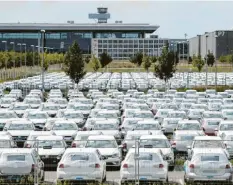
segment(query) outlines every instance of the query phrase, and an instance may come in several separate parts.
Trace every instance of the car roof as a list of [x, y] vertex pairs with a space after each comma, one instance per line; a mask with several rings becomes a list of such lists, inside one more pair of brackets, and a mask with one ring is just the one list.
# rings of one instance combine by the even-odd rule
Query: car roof
[[9, 135], [0, 135], [0, 140], [10, 140], [11, 138], [11, 136]]
[[73, 121], [71, 120], [67, 120], [65, 119], [63, 120], [57, 120], [53, 123], [56, 124], [71, 124], [69, 123], [73, 124], [77, 124]]
[[15, 119], [10, 122], [12, 124], [17, 124], [15, 123], [20, 124], [33, 124], [32, 121], [25, 119], [21, 120], [19, 117], [19, 120], [15, 120]]
[[52, 136], [47, 135], [49, 136], [39, 136], [38, 135], [37, 140], [63, 140], [63, 136], [58, 136], [50, 135]]
[[96, 152], [98, 150], [95, 148], [67, 148], [65, 152], [65, 154], [69, 153], [73, 153], [77, 152], [80, 153], [78, 152], [82, 153], [86, 153], [84, 152], [88, 153], [92, 152]]
[[36, 136], [39, 135], [37, 136], [42, 135], [52, 135], [52, 132], [48, 131], [31, 131], [29, 135], [29, 136], [33, 136], [31, 135]]
[[154, 120], [155, 119], [148, 119], [146, 120], [142, 120], [141, 122], [141, 120], [136, 123], [139, 124], [156, 124], [154, 125], [159, 124], [159, 122]]
[[181, 120], [177, 123], [181, 124], [185, 123], [194, 124], [201, 124], [196, 120]]
[[143, 135], [139, 138], [142, 139], [162, 139], [165, 140], [163, 139], [167, 140], [167, 137], [164, 135]]
[[195, 136], [194, 140], [222, 140], [221, 137], [215, 136]]
[[32, 153], [32, 151], [36, 149], [33, 148], [5, 148], [7, 149], [2, 149], [1, 148], [0, 153], [15, 154], [18, 154], [23, 153], [28, 154]]
[[[161, 149], [149, 148], [139, 148], [139, 153], [154, 153], [162, 155], [162, 153]], [[128, 152], [128, 154], [133, 153], [135, 153], [135, 148], [130, 148]]]
[[222, 124], [233, 124], [233, 120], [227, 120], [229, 121], [223, 120], [219, 123]]
[[95, 136], [92, 135], [88, 137], [88, 140], [115, 140], [114, 136], [110, 135], [96, 135], [98, 136], [94, 135]]
[[176, 130], [175, 133], [177, 135], [200, 135], [200, 131], [192, 130]]

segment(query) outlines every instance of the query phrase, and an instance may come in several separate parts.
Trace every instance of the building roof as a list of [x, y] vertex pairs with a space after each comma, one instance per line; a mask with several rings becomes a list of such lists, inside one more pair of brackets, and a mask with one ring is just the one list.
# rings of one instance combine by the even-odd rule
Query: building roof
[[147, 33], [152, 33], [158, 29], [159, 27], [158, 25], [140, 24], [127, 24], [123, 23], [117, 24], [104, 23], [100, 24], [95, 23], [75, 24], [77, 23], [72, 24], [64, 23], [0, 23], [0, 31], [38, 31], [42, 30], [51, 31], [99, 31], [97, 30], [104, 31], [143, 31]]

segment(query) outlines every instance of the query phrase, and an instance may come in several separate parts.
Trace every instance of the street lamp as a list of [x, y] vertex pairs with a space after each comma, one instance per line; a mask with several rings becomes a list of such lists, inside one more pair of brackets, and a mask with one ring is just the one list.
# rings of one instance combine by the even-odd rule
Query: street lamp
[[42, 92], [44, 92], [44, 42], [45, 34], [45, 30], [42, 30], [40, 31], [42, 35], [42, 62], [41, 66], [42, 74]]
[[15, 63], [15, 43], [14, 42], [10, 42], [10, 45], [13, 45], [14, 57], [13, 57], [14, 71], [14, 79], [16, 76], [16, 74], [15, 71], [16, 73], [15, 69], [16, 71], [15, 66], [16, 68]]
[[[7, 52], [7, 41], [2, 41], [2, 43], [5, 43], [5, 52]], [[5, 71], [7, 68], [7, 57], [5, 60]]]
[[206, 37], [206, 52], [205, 63], [206, 67], [205, 65], [206, 69], [206, 76], [205, 87], [207, 91], [208, 79], [208, 71], [207, 58], [208, 54], [207, 47], [207, 40], [209, 35], [207, 33], [205, 37]]
[[35, 45], [31, 45], [33, 52], [33, 67], [35, 63], [35, 53], [34, 48], [35, 50]]
[[25, 57], [24, 55], [25, 63], [25, 68], [26, 66], [26, 44], [24, 43], [21, 45], [25, 46]]
[[18, 46], [20, 46], [20, 67], [22, 67], [22, 44], [21, 43], [17, 43]]
[[217, 54], [217, 41], [218, 35], [215, 35], [215, 43], [216, 41], [215, 50], [215, 87], [217, 93], [217, 56], [216, 58]]

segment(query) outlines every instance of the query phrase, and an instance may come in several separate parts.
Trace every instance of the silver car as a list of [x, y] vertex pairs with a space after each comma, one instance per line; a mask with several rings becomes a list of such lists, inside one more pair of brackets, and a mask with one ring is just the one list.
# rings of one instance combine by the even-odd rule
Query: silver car
[[206, 181], [213, 182], [217, 181], [218, 182], [230, 182], [231, 184], [232, 172], [232, 166], [227, 157], [222, 149], [218, 149], [214, 148], [216, 149], [195, 149], [193, 152], [192, 156], [188, 158], [188, 159], [184, 164], [184, 169], [185, 173], [184, 178], [186, 183], [198, 182], [202, 182]]

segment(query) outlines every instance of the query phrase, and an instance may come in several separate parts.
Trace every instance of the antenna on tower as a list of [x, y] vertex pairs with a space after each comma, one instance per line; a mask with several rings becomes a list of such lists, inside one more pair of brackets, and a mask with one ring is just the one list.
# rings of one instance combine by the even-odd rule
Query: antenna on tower
[[184, 33], [185, 39], [186, 39], [188, 35], [187, 34], [186, 32], [185, 35]]

